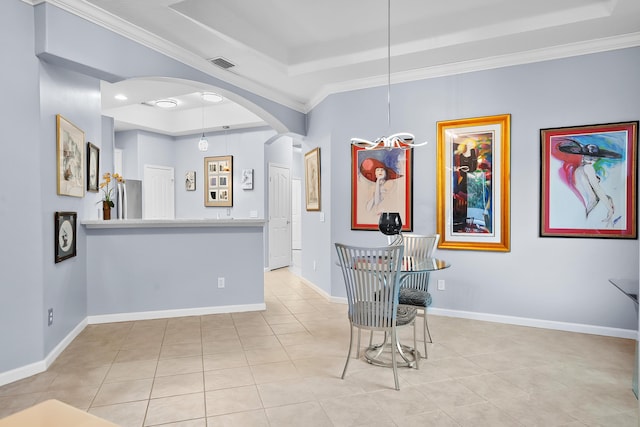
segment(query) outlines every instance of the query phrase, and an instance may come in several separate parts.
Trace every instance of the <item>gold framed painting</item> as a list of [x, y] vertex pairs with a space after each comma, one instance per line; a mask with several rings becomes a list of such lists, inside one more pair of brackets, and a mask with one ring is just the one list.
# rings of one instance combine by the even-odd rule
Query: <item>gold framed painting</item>
[[306, 153], [304, 158], [305, 172], [305, 184], [306, 206], [306, 211], [320, 211], [321, 207], [321, 181], [320, 158], [320, 148], [316, 146], [316, 148]]
[[508, 252], [510, 248], [510, 114], [498, 115], [437, 122], [437, 177], [436, 181], [437, 231], [441, 237], [437, 248], [448, 249], [475, 250]]
[[57, 179], [57, 194], [62, 195], [76, 197], [84, 197], [85, 193], [85, 168], [86, 164], [85, 151], [85, 135], [83, 131], [68, 120], [59, 114], [56, 117], [56, 133]]
[[204, 205], [207, 207], [229, 207], [233, 206], [233, 156], [230, 155], [226, 156], [204, 157]]

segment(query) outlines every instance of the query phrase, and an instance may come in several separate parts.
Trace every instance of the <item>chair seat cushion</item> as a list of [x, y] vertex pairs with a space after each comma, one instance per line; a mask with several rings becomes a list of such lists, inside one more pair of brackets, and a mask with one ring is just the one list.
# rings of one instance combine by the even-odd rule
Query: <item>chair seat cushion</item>
[[416, 311], [414, 308], [405, 306], [399, 306], [397, 310], [396, 325], [399, 326], [405, 325], [411, 323], [415, 319], [416, 315]]
[[[362, 326], [369, 326], [378, 327], [373, 320], [380, 314], [381, 310], [384, 312], [387, 307], [381, 307], [381, 303], [370, 301], [362, 301], [355, 304], [355, 308], [359, 315], [358, 319], [366, 319], [371, 322], [368, 324]], [[415, 318], [417, 313], [415, 308], [407, 306], [398, 306], [396, 317], [396, 326], [402, 326], [411, 323]], [[349, 318], [354, 321], [353, 317], [350, 312]], [[358, 322], [354, 322], [354, 324], [358, 324]]]
[[408, 288], [401, 288], [399, 292], [399, 304], [404, 305], [408, 305], [422, 307], [426, 307], [431, 306], [432, 300], [430, 293], [426, 291], [418, 289]]

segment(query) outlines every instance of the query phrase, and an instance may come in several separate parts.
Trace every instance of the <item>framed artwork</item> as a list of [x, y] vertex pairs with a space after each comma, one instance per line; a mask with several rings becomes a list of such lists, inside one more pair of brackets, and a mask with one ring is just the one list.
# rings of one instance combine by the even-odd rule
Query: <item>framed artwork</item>
[[542, 164], [541, 173], [541, 185], [540, 236], [545, 237], [575, 237], [637, 239], [637, 159], [638, 121], [627, 122], [567, 127], [540, 130]]
[[305, 179], [305, 189], [306, 211], [320, 211], [321, 207], [321, 183], [320, 154], [320, 147], [315, 148], [304, 155]]
[[233, 156], [230, 155], [226, 156], [204, 157], [204, 204], [208, 207], [229, 207], [233, 206]]
[[76, 234], [77, 212], [55, 212], [55, 230], [54, 239], [55, 247], [54, 249], [55, 263], [58, 263], [66, 259], [76, 256]]
[[87, 191], [92, 192], [99, 192], [99, 155], [100, 151], [99, 148], [90, 142], [87, 142]]
[[59, 114], [56, 117], [57, 163], [57, 194], [76, 197], [84, 197], [85, 193], [85, 166], [86, 162], [85, 153], [85, 137], [84, 132]]
[[186, 191], [195, 191], [196, 189], [196, 171], [187, 171], [185, 174], [185, 187]]
[[242, 172], [241, 181], [241, 185], [242, 189], [248, 190], [252, 190], [253, 188], [253, 169], [243, 169]]
[[441, 238], [437, 248], [509, 252], [510, 248], [510, 114], [500, 115], [437, 122], [436, 229]]
[[378, 230], [379, 215], [384, 212], [399, 212], [402, 222], [402, 231], [412, 231], [413, 227], [412, 216], [413, 150], [401, 148], [371, 150], [351, 145], [351, 184], [352, 188], [351, 201], [351, 230]]

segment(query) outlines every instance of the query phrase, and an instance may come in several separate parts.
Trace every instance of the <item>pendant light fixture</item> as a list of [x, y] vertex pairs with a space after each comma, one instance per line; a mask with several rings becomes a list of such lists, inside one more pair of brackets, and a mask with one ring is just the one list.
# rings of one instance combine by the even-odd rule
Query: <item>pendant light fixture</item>
[[205, 111], [204, 98], [204, 94], [201, 94], [202, 102], [202, 135], [198, 143], [198, 147], [200, 151], [204, 152], [208, 151], [208, 141], [205, 136], [204, 131], [204, 117]]
[[[395, 148], [406, 149], [426, 145], [428, 142], [416, 144], [413, 142], [415, 138], [413, 134], [406, 132], [400, 132], [387, 136], [383, 136], [372, 142], [368, 140], [360, 138], [351, 138], [351, 144], [368, 150], [375, 149], [391, 149]], [[391, 104], [390, 100], [391, 60], [391, 39], [390, 35], [391, 31], [391, 0], [388, 0], [387, 40], [388, 41], [387, 52], [387, 105], [388, 131], [390, 131], [391, 125]]]

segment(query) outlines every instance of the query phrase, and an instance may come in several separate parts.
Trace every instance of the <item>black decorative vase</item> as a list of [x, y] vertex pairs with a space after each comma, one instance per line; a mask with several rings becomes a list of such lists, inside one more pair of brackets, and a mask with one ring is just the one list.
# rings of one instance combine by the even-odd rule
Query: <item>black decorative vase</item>
[[400, 233], [402, 228], [402, 222], [399, 212], [384, 212], [380, 214], [379, 221], [379, 229], [383, 234], [388, 235], [396, 235]]

